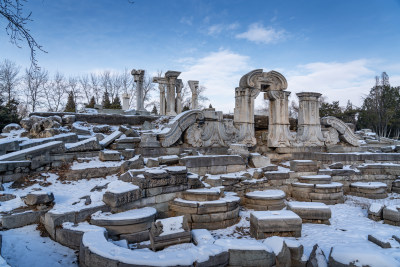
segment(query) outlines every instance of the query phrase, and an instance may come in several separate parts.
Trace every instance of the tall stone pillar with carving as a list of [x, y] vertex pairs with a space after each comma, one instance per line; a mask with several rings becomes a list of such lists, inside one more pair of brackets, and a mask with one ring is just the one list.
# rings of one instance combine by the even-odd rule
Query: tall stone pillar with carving
[[136, 82], [136, 109], [138, 112], [145, 111], [146, 111], [144, 108], [143, 89], [143, 82], [145, 70], [137, 70], [133, 69], [131, 72], [131, 73], [134, 77], [134, 81]]
[[268, 143], [268, 147], [274, 147], [272, 148], [281, 147], [290, 147], [293, 138], [290, 132], [289, 115], [288, 102], [288, 98], [291, 92], [280, 90], [272, 90], [268, 91], [264, 94], [264, 98], [270, 100], [269, 110]]
[[319, 104], [318, 100], [321, 95], [320, 93], [310, 92], [297, 93], [299, 100], [298, 128], [295, 146], [323, 146], [325, 140], [322, 133], [321, 128], [319, 113]]
[[254, 127], [254, 99], [256, 98], [260, 91], [252, 88], [245, 88], [237, 87], [235, 90], [235, 101], [234, 118], [234, 122], [236, 127], [239, 131], [238, 135], [238, 139], [240, 143], [252, 146], [256, 144], [255, 132]]
[[177, 79], [176, 82], [176, 113], [179, 114], [182, 112], [182, 94], [183, 83], [181, 79]]
[[166, 115], [173, 116], [178, 115], [176, 114], [175, 95], [176, 81], [181, 72], [173, 71], [168, 71], [164, 74], [167, 80], [167, 88], [166, 107]]
[[189, 80], [188, 83], [192, 93], [191, 105], [191, 109], [198, 109], [198, 95], [199, 81]]
[[160, 109], [159, 114], [162, 115], [166, 115], [166, 98], [165, 94], [167, 82], [167, 79], [164, 77], [153, 77], [153, 81], [154, 83], [158, 83], [158, 85], [160, 92]]

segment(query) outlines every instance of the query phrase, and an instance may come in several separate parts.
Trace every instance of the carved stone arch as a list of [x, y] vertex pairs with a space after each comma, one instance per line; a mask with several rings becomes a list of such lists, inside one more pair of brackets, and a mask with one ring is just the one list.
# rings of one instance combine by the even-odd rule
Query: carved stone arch
[[[239, 131], [237, 139], [242, 143], [251, 146], [255, 145], [256, 143], [254, 128], [254, 101], [260, 92], [282, 91], [287, 89], [288, 84], [286, 78], [278, 72], [274, 71], [265, 72], [261, 69], [256, 69], [244, 75], [239, 82], [239, 86], [235, 90], [235, 101], [234, 122], [236, 127]], [[287, 117], [287, 122], [284, 127], [289, 124]], [[287, 102], [287, 97], [282, 100]], [[282, 112], [283, 114], [287, 114], [287, 112]]]

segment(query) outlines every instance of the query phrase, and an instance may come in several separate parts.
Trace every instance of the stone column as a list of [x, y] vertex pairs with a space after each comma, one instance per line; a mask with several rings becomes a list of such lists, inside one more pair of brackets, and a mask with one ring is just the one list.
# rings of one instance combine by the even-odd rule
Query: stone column
[[122, 96], [122, 109], [125, 110], [129, 110], [129, 103], [130, 97], [128, 93], [123, 93]]
[[198, 109], [198, 95], [199, 81], [189, 80], [188, 83], [192, 93], [191, 108], [192, 109]]
[[136, 82], [136, 109], [138, 112], [145, 111], [146, 111], [144, 108], [143, 89], [143, 82], [145, 70], [137, 70], [133, 69], [131, 72], [131, 73], [134, 77], [134, 81]]
[[268, 147], [290, 147], [293, 138], [290, 132], [289, 115], [288, 102], [288, 98], [291, 92], [279, 90], [274, 90], [272, 91], [268, 91], [264, 94], [264, 98], [270, 100], [269, 111], [269, 118], [268, 141]]
[[167, 83], [167, 79], [164, 77], [153, 77], [153, 82], [159, 84], [160, 96], [160, 109], [159, 114], [162, 115], [166, 115], [166, 102], [165, 91]]
[[235, 98], [234, 121], [235, 127], [239, 129], [238, 139], [240, 143], [252, 146], [256, 144], [256, 141], [254, 127], [254, 99], [256, 98], [260, 91], [252, 88], [243, 88], [237, 87], [235, 90]]
[[296, 146], [323, 146], [325, 140], [322, 134], [319, 113], [319, 104], [318, 100], [321, 95], [321, 93], [309, 92], [296, 93], [299, 99], [298, 129], [296, 141]]
[[160, 83], [159, 82], [160, 98], [160, 115], [166, 115], [166, 105], [165, 90], [165, 86], [167, 85]]
[[177, 79], [176, 82], [176, 113], [179, 114], [182, 112], [182, 96], [181, 94], [183, 86], [183, 83], [181, 79]]
[[176, 111], [175, 102], [175, 90], [177, 77], [180, 75], [180, 72], [174, 71], [167, 71], [165, 75], [165, 76], [167, 80], [167, 87], [166, 106], [166, 115], [173, 116], [177, 115], [175, 109]]

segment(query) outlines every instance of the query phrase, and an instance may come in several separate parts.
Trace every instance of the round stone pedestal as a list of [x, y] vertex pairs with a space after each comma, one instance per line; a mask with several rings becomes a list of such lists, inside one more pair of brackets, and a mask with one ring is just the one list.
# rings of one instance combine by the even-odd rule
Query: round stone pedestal
[[265, 210], [279, 210], [283, 209], [286, 205], [285, 204], [285, 199], [286, 195], [283, 191], [279, 190], [265, 190], [263, 191], [255, 191], [246, 193], [245, 198], [245, 206], [249, 209], [253, 209], [258, 211]]
[[[186, 215], [188, 219], [188, 223], [191, 229], [205, 229], [212, 230], [224, 228], [231, 226], [237, 223], [239, 219], [239, 208], [240, 198], [233, 193], [225, 194], [219, 192], [220, 188], [203, 188], [205, 189], [188, 190], [183, 193], [183, 198], [176, 198], [170, 203], [169, 208], [175, 216], [180, 215]], [[212, 200], [205, 200], [207, 199], [214, 199]]]
[[387, 186], [385, 183], [377, 182], [358, 182], [350, 184], [350, 190], [349, 194], [357, 196], [362, 197], [373, 199], [382, 199], [387, 197]]

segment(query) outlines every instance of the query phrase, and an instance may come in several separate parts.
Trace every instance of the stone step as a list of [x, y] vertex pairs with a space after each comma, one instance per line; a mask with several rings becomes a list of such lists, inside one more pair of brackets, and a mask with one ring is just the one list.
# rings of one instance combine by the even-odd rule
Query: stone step
[[299, 182], [303, 183], [314, 184], [327, 184], [331, 183], [332, 177], [329, 175], [309, 175], [305, 176], [301, 176], [298, 178]]
[[221, 188], [216, 187], [218, 188], [208, 188], [192, 189], [186, 190], [183, 194], [183, 199], [191, 201], [211, 201], [220, 199], [223, 195], [223, 191], [221, 191]]

